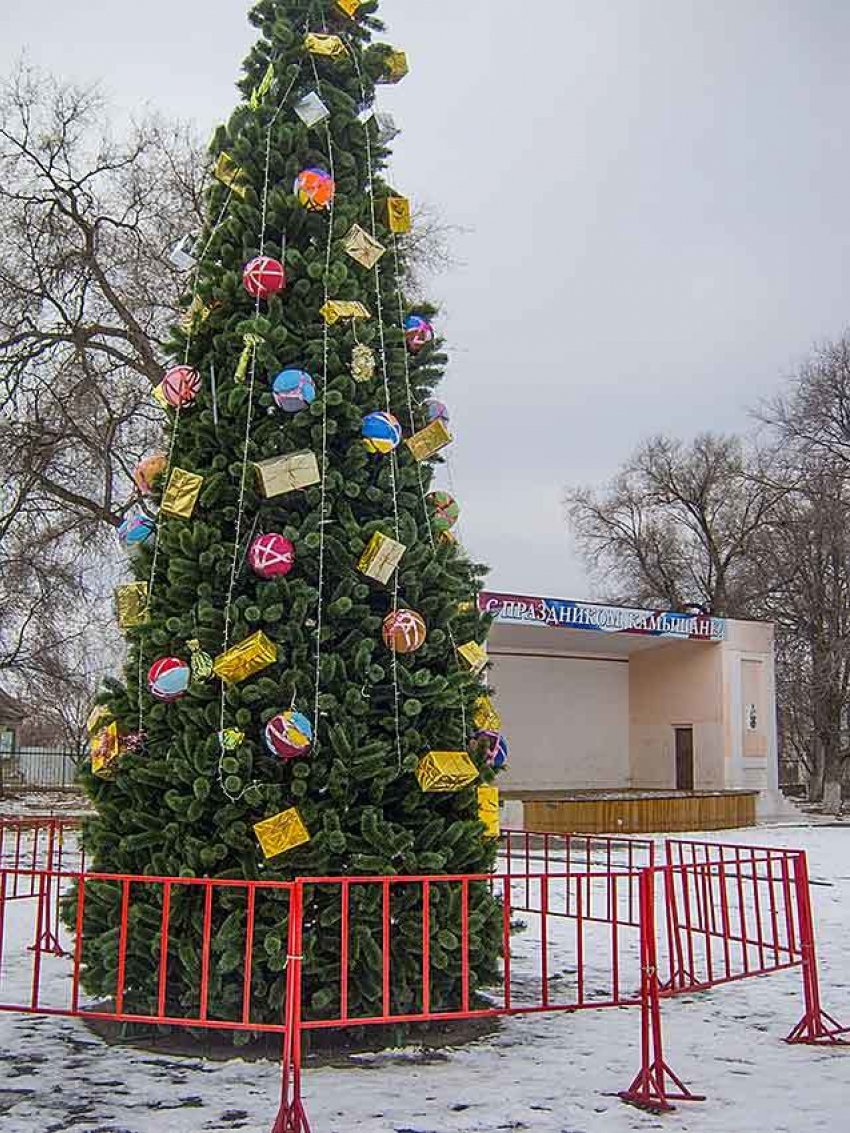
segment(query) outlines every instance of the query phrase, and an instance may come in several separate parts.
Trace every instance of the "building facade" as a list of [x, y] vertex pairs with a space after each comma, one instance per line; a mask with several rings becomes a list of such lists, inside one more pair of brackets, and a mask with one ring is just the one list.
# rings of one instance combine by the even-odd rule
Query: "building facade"
[[512, 756], [499, 784], [506, 797], [570, 791], [757, 791], [760, 816], [783, 812], [786, 805], [778, 790], [773, 625], [619, 607], [567, 600], [486, 592], [480, 598], [481, 608], [496, 618], [488, 646], [492, 667], [489, 678], [496, 692]]

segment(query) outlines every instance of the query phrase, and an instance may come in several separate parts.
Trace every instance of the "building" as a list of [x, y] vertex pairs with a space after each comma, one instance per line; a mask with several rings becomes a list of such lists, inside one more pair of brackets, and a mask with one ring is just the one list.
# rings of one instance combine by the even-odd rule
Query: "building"
[[0, 752], [13, 752], [18, 746], [18, 734], [26, 719], [27, 714], [23, 706], [0, 688]]
[[[493, 664], [489, 679], [495, 690], [512, 757], [500, 781], [503, 798], [526, 801], [524, 823], [532, 828], [530, 800], [607, 798], [632, 803], [641, 795], [649, 803], [670, 794], [716, 800], [701, 809], [734, 809], [736, 795], [762, 818], [790, 812], [778, 789], [773, 636], [773, 625], [564, 600], [487, 592], [481, 594], [480, 607], [496, 618], [487, 649]], [[609, 822], [637, 830], [640, 820], [613, 817]], [[714, 825], [738, 825], [738, 821], [718, 821]], [[694, 818], [683, 817], [687, 829]]]

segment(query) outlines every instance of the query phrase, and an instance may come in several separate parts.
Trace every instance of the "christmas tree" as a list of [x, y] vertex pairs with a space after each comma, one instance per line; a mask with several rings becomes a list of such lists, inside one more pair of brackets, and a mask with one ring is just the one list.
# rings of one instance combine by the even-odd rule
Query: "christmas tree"
[[[177, 249], [187, 265], [186, 315], [156, 394], [166, 416], [166, 450], [142, 462], [135, 475], [145, 506], [122, 530], [135, 580], [118, 590], [118, 611], [130, 645], [124, 683], [110, 688], [92, 723], [94, 758], [85, 782], [97, 811], [83, 834], [93, 869], [113, 874], [274, 880], [308, 876], [484, 873], [493, 870], [496, 842], [481, 818], [479, 788], [492, 781], [504, 753], [481, 678], [487, 628], [475, 601], [484, 569], [469, 564], [452, 533], [458, 507], [446, 492], [431, 492], [434, 469], [450, 438], [444, 405], [431, 397], [447, 363], [427, 306], [409, 307], [403, 293], [410, 204], [384, 177], [394, 123], [376, 107], [376, 86], [405, 77], [406, 54], [372, 39], [381, 30], [375, 0], [259, 0], [250, 16], [261, 35], [244, 66], [243, 101], [214, 137], [207, 228]], [[305, 1007], [314, 1017], [339, 1010], [339, 893], [308, 891], [304, 948]], [[209, 1017], [234, 1018], [242, 1005], [246, 897], [236, 891], [213, 908]], [[125, 1010], [150, 1011], [155, 1006], [162, 888], [136, 885], [127, 940]], [[459, 886], [435, 885], [430, 912], [432, 1010], [460, 1005], [461, 960]], [[286, 906], [270, 898], [256, 909], [252, 1015], [279, 1022], [286, 961]], [[203, 912], [200, 893], [182, 889], [173, 896], [167, 987], [173, 1015], [197, 1001]], [[115, 989], [120, 886], [106, 882], [87, 886], [83, 956], [88, 990], [111, 995]], [[380, 1012], [380, 886], [352, 894], [357, 931], [349, 962], [350, 1014]], [[396, 1011], [419, 1011], [422, 889], [402, 886], [393, 895], [392, 1002]], [[470, 884], [469, 965], [473, 988], [494, 980], [503, 915], [486, 882]]]

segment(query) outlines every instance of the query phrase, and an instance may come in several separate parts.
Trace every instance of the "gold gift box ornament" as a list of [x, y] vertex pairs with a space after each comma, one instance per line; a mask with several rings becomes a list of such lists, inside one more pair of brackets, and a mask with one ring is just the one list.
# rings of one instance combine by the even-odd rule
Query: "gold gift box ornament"
[[257, 462], [255, 466], [259, 491], [266, 500], [283, 494], [308, 488], [321, 482], [321, 474], [316, 456], [312, 451], [306, 450]]
[[343, 240], [343, 250], [356, 262], [368, 270], [374, 268], [386, 251], [386, 247], [374, 238], [358, 224], [354, 224]]
[[499, 788], [490, 786], [482, 786], [477, 789], [479, 819], [485, 827], [485, 837], [492, 838], [498, 838], [501, 832], [500, 828], [499, 805]]
[[425, 428], [417, 432], [411, 437], [407, 439], [406, 444], [416, 460], [421, 462], [435, 455], [442, 449], [451, 443], [453, 439], [444, 421], [438, 419], [434, 421]]
[[485, 668], [488, 662], [488, 658], [486, 650], [475, 641], [471, 641], [462, 645], [457, 648], [457, 653], [473, 673], [478, 674]]
[[410, 232], [412, 226], [411, 207], [410, 202], [407, 198], [396, 196], [386, 198], [387, 222], [390, 231], [396, 234], [405, 234]]
[[235, 194], [244, 200], [247, 195], [247, 176], [243, 168], [226, 152], [222, 152], [219, 156], [213, 171], [213, 177]]
[[383, 584], [388, 583], [399, 564], [407, 548], [399, 542], [377, 531], [372, 537], [357, 565], [357, 570], [366, 576]]
[[378, 81], [385, 84], [395, 84], [401, 81], [409, 72], [409, 65], [406, 52], [400, 49], [391, 49], [384, 58], [384, 73]]
[[106, 725], [112, 722], [114, 718], [111, 710], [106, 705], [100, 704], [93, 707], [86, 721], [86, 729], [89, 736], [92, 737]]
[[277, 647], [261, 630], [217, 657], [213, 666], [213, 672], [227, 684], [235, 684], [245, 680], [271, 665], [277, 661]]
[[371, 319], [371, 314], [368, 308], [358, 301], [336, 300], [328, 300], [320, 309], [320, 313], [329, 327], [344, 319], [361, 320]]
[[120, 754], [120, 743], [117, 722], [112, 722], [100, 731], [92, 738], [91, 749], [91, 761], [92, 773], [100, 778], [109, 779], [114, 778], [116, 771], [116, 767]]
[[359, 9], [363, 6], [364, 0], [336, 0], [336, 6], [346, 15], [351, 19], [355, 18]]
[[148, 582], [138, 582], [119, 586], [115, 591], [115, 602], [119, 625], [123, 630], [148, 624], [150, 620]]
[[467, 752], [449, 752], [431, 751], [420, 760], [415, 773], [420, 787], [426, 793], [446, 793], [460, 791], [477, 780], [479, 775], [478, 769]]
[[485, 731], [502, 732], [502, 719], [488, 696], [483, 696], [476, 699], [473, 717], [474, 727], [479, 731]]
[[266, 859], [268, 860], [310, 841], [311, 837], [297, 809], [291, 808], [256, 824], [253, 829]]
[[161, 511], [166, 514], [181, 518], [191, 518], [204, 482], [204, 477], [176, 467], [172, 471], [161, 504]]
[[339, 36], [330, 34], [309, 33], [306, 37], [304, 43], [305, 48], [310, 54], [335, 59], [339, 59], [346, 55], [346, 47]]

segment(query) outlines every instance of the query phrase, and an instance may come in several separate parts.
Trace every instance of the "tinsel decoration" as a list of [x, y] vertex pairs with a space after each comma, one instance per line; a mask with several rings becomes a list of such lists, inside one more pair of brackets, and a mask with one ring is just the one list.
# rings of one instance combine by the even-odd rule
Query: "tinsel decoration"
[[374, 351], [366, 345], [356, 344], [352, 352], [351, 370], [354, 380], [358, 382], [364, 382], [372, 380], [375, 375], [377, 363]]

